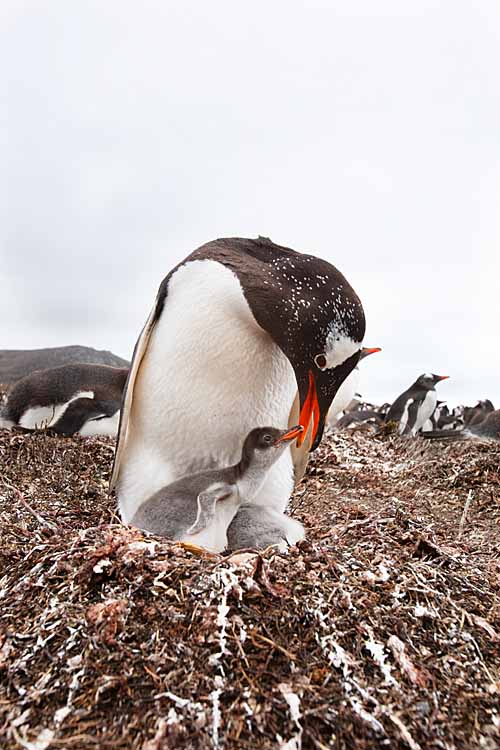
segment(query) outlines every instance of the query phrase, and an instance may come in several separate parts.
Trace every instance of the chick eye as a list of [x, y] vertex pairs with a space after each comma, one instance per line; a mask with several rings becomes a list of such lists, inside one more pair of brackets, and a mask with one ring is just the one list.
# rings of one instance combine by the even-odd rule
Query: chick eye
[[327, 366], [327, 360], [325, 355], [323, 354], [319, 354], [315, 356], [314, 360], [317, 367], [321, 370], [325, 370]]
[[272, 441], [272, 436], [270, 434], [266, 434], [265, 436], [264, 434], [264, 441], [267, 443], [271, 443]]

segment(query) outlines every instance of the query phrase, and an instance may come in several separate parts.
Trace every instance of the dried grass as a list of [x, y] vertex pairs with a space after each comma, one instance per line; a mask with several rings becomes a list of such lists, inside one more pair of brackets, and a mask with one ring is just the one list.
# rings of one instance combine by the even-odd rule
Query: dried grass
[[496, 749], [499, 737], [500, 589], [499, 525], [500, 448], [474, 444], [438, 445], [359, 432], [331, 436], [325, 441], [293, 499], [293, 511], [309, 528], [308, 540], [286, 555], [274, 551], [196, 556], [179, 547], [120, 525], [106, 491], [113, 451], [113, 441], [0, 433], [0, 743], [2, 748], [52, 748], [152, 750], [217, 747], [231, 749], [418, 748]]

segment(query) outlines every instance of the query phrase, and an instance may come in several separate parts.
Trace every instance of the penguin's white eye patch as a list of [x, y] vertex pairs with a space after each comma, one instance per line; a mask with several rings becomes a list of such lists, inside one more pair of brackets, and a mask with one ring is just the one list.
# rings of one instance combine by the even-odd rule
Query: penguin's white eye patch
[[326, 369], [327, 365], [327, 359], [325, 354], [319, 354], [314, 357], [315, 364], [322, 371]]
[[326, 341], [325, 354], [327, 362], [327, 366], [330, 370], [341, 365], [361, 349], [361, 342], [355, 341], [349, 337], [332, 330], [328, 335]]

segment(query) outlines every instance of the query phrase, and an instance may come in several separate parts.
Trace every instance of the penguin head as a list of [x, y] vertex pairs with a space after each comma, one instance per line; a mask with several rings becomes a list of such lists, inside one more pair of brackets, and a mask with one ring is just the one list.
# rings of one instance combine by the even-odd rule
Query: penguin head
[[326, 322], [312, 330], [311, 319], [304, 326], [304, 331], [293, 340], [286, 341], [281, 347], [287, 356], [294, 370], [298, 387], [300, 411], [299, 422], [304, 429], [297, 441], [298, 446], [302, 445], [311, 425], [311, 451], [315, 450], [321, 442], [326, 420], [331, 404], [341, 385], [357, 365], [361, 357], [365, 324], [363, 311], [359, 302], [359, 307], [355, 307], [347, 327]]
[[262, 329], [268, 333], [287, 358], [293, 368], [298, 388], [300, 413], [299, 421], [304, 429], [298, 440], [299, 446], [304, 440], [311, 424], [311, 451], [319, 445], [330, 406], [340, 386], [359, 362], [365, 331], [365, 317], [360, 299], [342, 274], [328, 262], [317, 257], [275, 245], [267, 240], [259, 239], [257, 247], [252, 245], [251, 255], [264, 263], [256, 268], [255, 275], [238, 270], [243, 289], [255, 319]]
[[424, 390], [434, 390], [437, 383], [441, 381], [449, 378], [449, 376], [443, 376], [437, 375], [430, 373], [424, 373], [415, 381], [415, 386]]
[[254, 428], [247, 436], [244, 442], [242, 454], [242, 459], [245, 464], [250, 465], [257, 465], [263, 468], [269, 467], [274, 463], [290, 444], [294, 440], [302, 433], [303, 428], [300, 424], [296, 426], [285, 430], [280, 430], [272, 427]]
[[487, 399], [483, 400], [478, 401], [478, 407], [482, 408], [483, 410], [488, 412], [493, 411], [494, 411], [494, 406], [491, 400]]

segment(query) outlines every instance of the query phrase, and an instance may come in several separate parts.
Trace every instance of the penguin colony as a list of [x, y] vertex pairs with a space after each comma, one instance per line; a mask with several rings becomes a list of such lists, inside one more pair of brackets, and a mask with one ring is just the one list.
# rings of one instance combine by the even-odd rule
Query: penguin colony
[[169, 272], [161, 284], [153, 308], [137, 341], [131, 366], [115, 367], [95, 362], [80, 364], [71, 360], [71, 347], [63, 348], [71, 363], [30, 372], [12, 384], [0, 412], [0, 428], [47, 431], [64, 436], [118, 435], [111, 485], [116, 489], [121, 519], [146, 531], [218, 552], [226, 549], [293, 544], [304, 536], [303, 526], [285, 514], [293, 486], [304, 474], [309, 452], [319, 446], [325, 428], [337, 430], [362, 425], [378, 430], [390, 425], [402, 435], [411, 437], [420, 433], [429, 438], [500, 440], [500, 414], [489, 400], [451, 410], [437, 398], [436, 385], [448, 377], [425, 372], [390, 404], [379, 407], [359, 401], [359, 361], [381, 349], [363, 347], [365, 320], [362, 305], [354, 290], [336, 268], [320, 258], [290, 250], [260, 236], [257, 240], [235, 238], [216, 240], [200, 247]]

